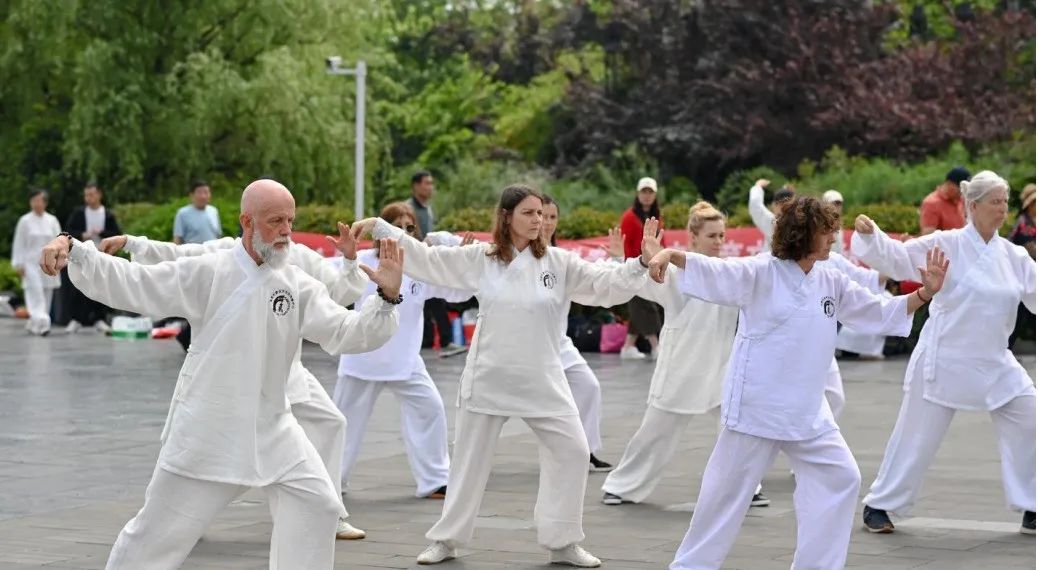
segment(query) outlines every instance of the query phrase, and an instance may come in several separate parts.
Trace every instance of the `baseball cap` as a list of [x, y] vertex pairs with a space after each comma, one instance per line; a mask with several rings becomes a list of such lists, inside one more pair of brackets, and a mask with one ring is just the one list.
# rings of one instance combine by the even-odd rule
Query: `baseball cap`
[[650, 177], [644, 177], [639, 180], [637, 185], [636, 190], [640, 191], [643, 189], [649, 189], [654, 192], [658, 192], [657, 184], [656, 180]]
[[971, 178], [971, 174], [965, 167], [957, 166], [949, 171], [946, 175], [945, 180], [955, 183], [957, 185]]

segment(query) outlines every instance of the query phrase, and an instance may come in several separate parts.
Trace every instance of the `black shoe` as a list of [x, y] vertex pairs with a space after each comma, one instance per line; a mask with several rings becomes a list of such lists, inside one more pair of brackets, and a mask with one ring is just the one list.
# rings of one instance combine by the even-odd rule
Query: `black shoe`
[[[888, 534], [893, 532], [895, 528], [886, 511], [872, 508], [865, 504], [863, 511], [863, 522], [865, 527], [869, 532], [883, 534]], [[1032, 529], [1033, 527], [1033, 515], [1032, 517]]]
[[1031, 511], [1025, 511], [1022, 521], [1020, 532], [1021, 534], [1032, 535], [1036, 535], [1035, 522], [1035, 512]]
[[590, 456], [590, 466], [589, 471], [594, 472], [607, 472], [613, 470], [613, 465], [609, 463], [603, 461], [599, 459], [592, 453]]
[[431, 499], [445, 499], [447, 492], [447, 486], [442, 486], [437, 489], [428, 495], [427, 494], [426, 498]]
[[622, 504], [629, 501], [624, 501], [620, 496], [610, 493], [606, 492], [603, 496], [602, 501], [603, 504], [613, 506]]
[[770, 499], [766, 497], [763, 493], [756, 493], [751, 500], [750, 507], [766, 507], [770, 505]]

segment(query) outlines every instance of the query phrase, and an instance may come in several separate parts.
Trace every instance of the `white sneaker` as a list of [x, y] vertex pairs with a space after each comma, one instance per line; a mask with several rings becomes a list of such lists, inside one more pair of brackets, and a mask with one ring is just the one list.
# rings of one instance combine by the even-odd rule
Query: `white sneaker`
[[595, 568], [601, 566], [601, 560], [593, 556], [577, 544], [572, 544], [564, 548], [550, 551], [549, 562], [551, 564], [565, 565], [586, 568]]
[[647, 359], [653, 361], [657, 360], [658, 352], [658, 350], [653, 350], [647, 355]]
[[77, 321], [71, 320], [65, 328], [66, 333], [70, 334], [74, 334], [78, 332], [83, 326]]
[[366, 536], [366, 532], [360, 529], [354, 527], [345, 519], [339, 518], [336, 533], [336, 539], [341, 540], [355, 540], [364, 539]]
[[645, 359], [645, 355], [639, 351], [636, 347], [630, 346], [622, 349], [620, 353], [621, 359], [628, 360], [641, 360]]
[[456, 558], [457, 554], [457, 550], [444, 542], [436, 541], [429, 545], [417, 558], [418, 565], [429, 565], [438, 564]]
[[93, 324], [96, 331], [102, 334], [109, 334], [112, 330], [109, 324], [103, 320], [99, 320]]

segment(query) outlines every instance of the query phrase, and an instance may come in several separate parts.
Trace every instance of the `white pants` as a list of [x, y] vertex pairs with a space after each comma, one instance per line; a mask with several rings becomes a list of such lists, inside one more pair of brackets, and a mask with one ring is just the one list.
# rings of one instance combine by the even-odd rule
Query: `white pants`
[[[583, 540], [582, 513], [588, 473], [586, 458], [590, 453], [577, 415], [536, 418], [522, 418], [539, 440], [540, 469], [539, 487], [534, 513], [539, 545], [549, 549], [559, 549]], [[495, 448], [503, 426], [509, 418], [472, 412], [459, 407], [456, 420], [454, 450], [448, 486], [452, 491], [447, 494], [441, 518], [425, 535], [428, 539], [458, 546], [471, 541], [477, 516], [491, 470]]]
[[[920, 492], [925, 474], [956, 411], [923, 399], [923, 381], [913, 381], [906, 392], [878, 474], [863, 502], [871, 507], [903, 516], [910, 511]], [[990, 412], [994, 424], [999, 447], [1004, 491], [1008, 507], [1016, 511], [1036, 511], [1035, 476], [1036, 446], [1036, 399], [1033, 387], [1029, 392], [1015, 398], [1000, 408]]]
[[[173, 570], [179, 568], [211, 522], [224, 507], [245, 490], [242, 486], [188, 478], [157, 468], [146, 491], [144, 506], [122, 529], [113, 547], [106, 566], [106, 570]], [[265, 487], [273, 523], [270, 554], [270, 568], [284, 570], [303, 568], [317, 570], [333, 568], [336, 523], [339, 513], [339, 499], [331, 497], [331, 491], [320, 464], [315, 460], [302, 462], [275, 484]]]
[[308, 439], [312, 443], [325, 466], [337, 495], [341, 498], [342, 489], [341, 485], [343, 466], [343, 456], [342, 452], [346, 438], [347, 421], [320, 383], [312, 376], [308, 378], [309, 400], [292, 404], [291, 410]]
[[797, 477], [793, 499], [797, 522], [797, 544], [792, 566], [793, 570], [843, 570], [847, 555], [861, 477], [854, 458], [839, 431], [832, 431], [808, 441], [781, 441], [761, 438], [723, 429], [708, 462], [690, 526], [670, 566], [671, 570], [715, 570], [721, 567], [737, 536], [748, 509], [753, 490], [781, 450], [790, 458]]
[[[607, 477], [602, 487], [602, 491], [619, 496], [628, 501], [639, 503], [647, 499], [662, 478], [664, 468], [673, 459], [682, 435], [689, 422], [694, 416], [690, 414], [681, 414], [660, 410], [650, 405], [646, 410], [642, 423], [628, 444], [618, 465]], [[714, 420], [715, 425], [719, 424], [719, 406], [708, 412]]]
[[834, 420], [838, 421], [845, 404], [845, 397], [843, 387], [842, 378], [837, 361], [834, 356], [827, 372], [825, 388], [825, 398], [830, 407]]
[[345, 417], [348, 425], [345, 446], [339, 448], [342, 470], [341, 479], [343, 487], [347, 486], [350, 475], [357, 462], [367, 424], [378, 396], [384, 387], [393, 392], [400, 405], [401, 430], [411, 471], [416, 484], [416, 496], [425, 497], [447, 484], [450, 465], [448, 450], [448, 431], [444, 405], [439, 392], [426, 371], [414, 373], [410, 379], [398, 381], [371, 381], [340, 375], [334, 393], [334, 400]]
[[598, 452], [602, 447], [600, 426], [602, 411], [601, 388], [598, 378], [586, 363], [581, 362], [566, 369], [565, 374], [579, 413], [580, 418], [588, 444], [591, 453]]
[[43, 287], [42, 279], [35, 269], [27, 269], [22, 281], [24, 298], [29, 315], [29, 319], [25, 329], [34, 334], [41, 334], [49, 331], [51, 326], [50, 312], [53, 298], [54, 288]]

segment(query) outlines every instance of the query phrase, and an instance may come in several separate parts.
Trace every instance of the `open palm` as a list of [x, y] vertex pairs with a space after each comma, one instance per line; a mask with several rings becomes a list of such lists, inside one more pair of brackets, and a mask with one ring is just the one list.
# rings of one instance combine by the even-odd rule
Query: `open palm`
[[949, 266], [949, 261], [943, 252], [939, 247], [935, 246], [934, 248], [927, 252], [926, 267], [916, 267], [920, 274], [924, 289], [932, 296], [942, 289], [947, 274], [947, 270]]

